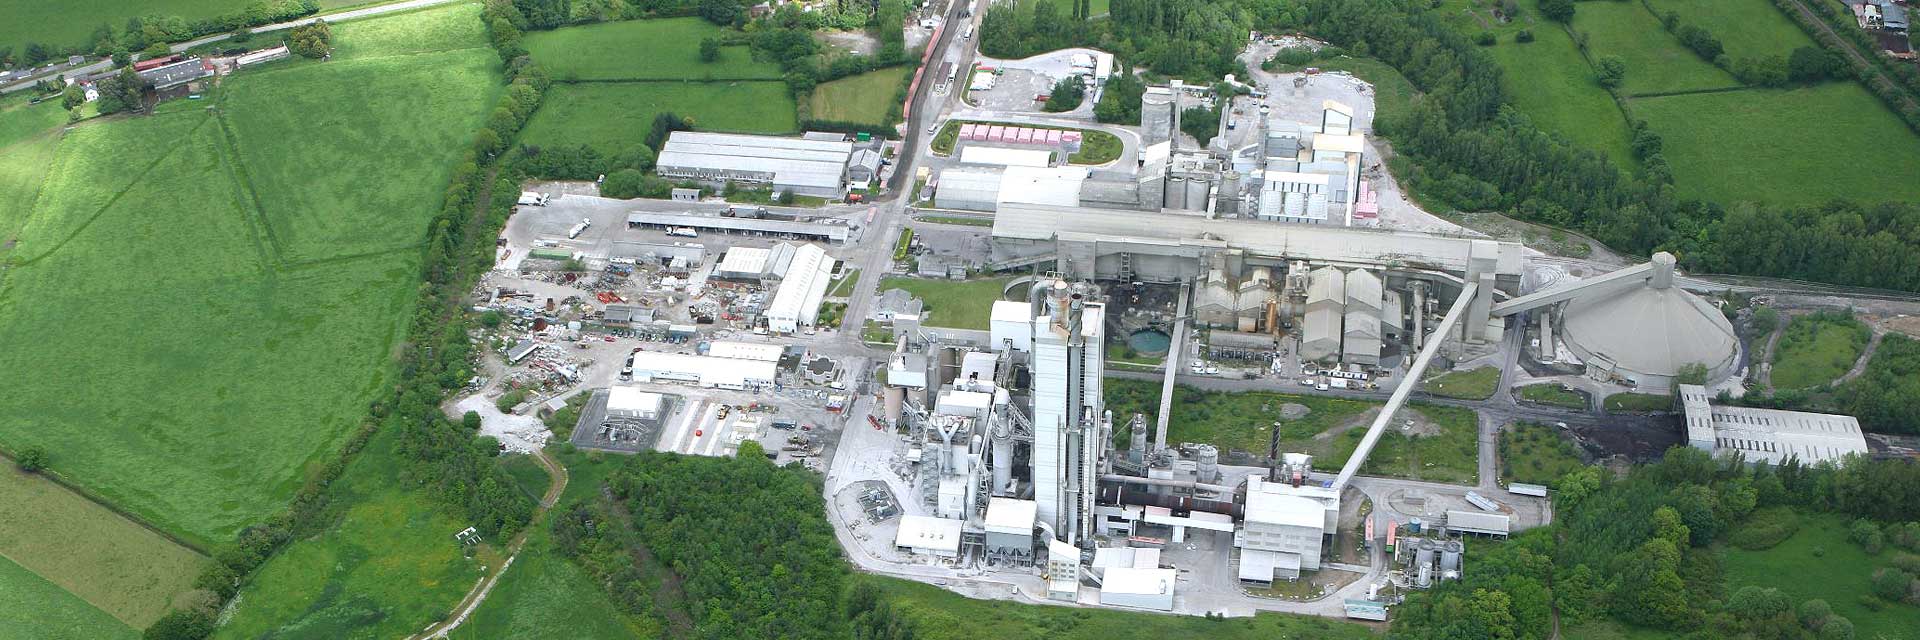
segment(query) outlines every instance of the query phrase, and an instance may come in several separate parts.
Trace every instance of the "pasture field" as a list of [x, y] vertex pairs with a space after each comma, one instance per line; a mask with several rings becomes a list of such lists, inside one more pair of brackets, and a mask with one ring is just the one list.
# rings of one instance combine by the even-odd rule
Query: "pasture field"
[[1693, 24], [1706, 29], [1722, 42], [1726, 54], [1734, 59], [1772, 55], [1785, 56], [1797, 47], [1816, 45], [1795, 22], [1766, 0], [1651, 0], [1657, 12], [1677, 12], [1683, 24]]
[[721, 29], [696, 17], [612, 22], [527, 33], [523, 46], [558, 80], [781, 80], [782, 73], [778, 63], [753, 60], [747, 46], [723, 46], [720, 59], [712, 63], [702, 62], [698, 56], [701, 39], [721, 36]]
[[[152, 15], [173, 15], [191, 21], [240, 12], [257, 0], [20, 0], [0, 3], [0, 47], [12, 46], [17, 53], [29, 42], [37, 42], [55, 48], [84, 45], [99, 24], [111, 24], [118, 33], [129, 18]], [[322, 12], [350, 6], [381, 4], [381, 0], [316, 0]]]
[[140, 632], [41, 577], [4, 557], [0, 557], [0, 593], [6, 593], [7, 602], [0, 609], [0, 640], [132, 640], [142, 637]]
[[237, 529], [283, 508], [309, 466], [331, 454], [380, 388], [418, 279], [417, 238], [423, 238], [454, 158], [478, 124], [496, 83], [492, 51], [428, 53], [411, 67], [384, 59], [348, 59], [291, 65], [230, 78], [218, 116], [203, 103], [165, 109], [158, 115], [91, 123], [67, 132], [8, 260], [13, 263], [0, 292], [0, 397], [0, 444], [45, 447], [57, 472], [159, 527], [201, 545], [228, 539]]
[[1572, 444], [1558, 434], [1554, 427], [1521, 421], [1509, 426], [1501, 431], [1499, 444], [1500, 472], [1502, 480], [1551, 486], [1565, 474], [1579, 468], [1585, 464]]
[[589, 144], [604, 154], [613, 154], [643, 142], [657, 113], [671, 112], [694, 120], [695, 128], [702, 131], [767, 134], [790, 134], [798, 130], [793, 101], [782, 82], [662, 82], [553, 84], [542, 103], [519, 137], [525, 145]]
[[[0, 503], [33, 517], [0, 519], [0, 554], [129, 626], [142, 629], [159, 618], [178, 597], [192, 590], [192, 582], [209, 563], [208, 559], [126, 519], [42, 477], [9, 469], [0, 469]], [[0, 619], [23, 613], [11, 610], [18, 605], [10, 600], [0, 603]]]
[[923, 300], [929, 314], [924, 322], [925, 326], [961, 329], [987, 330], [992, 303], [1001, 298], [1001, 292], [1011, 277], [981, 278], [958, 281], [943, 279], [900, 277], [886, 277], [878, 286], [877, 291], [900, 288]]
[[[1664, 29], [1660, 21], [1637, 2], [1581, 2], [1573, 20], [1573, 29], [1589, 33], [1589, 53], [1595, 60], [1610, 55], [1620, 58], [1628, 68], [1621, 89], [1627, 95], [1739, 87], [1739, 82], [1728, 73], [1703, 60], [1679, 43], [1678, 38]], [[1533, 80], [1533, 76], [1523, 76], [1516, 81]], [[1778, 12], [1767, 6], [1768, 13]]]
[[1858, 319], [1821, 314], [1795, 317], [1786, 329], [1773, 356], [1772, 382], [1777, 389], [1801, 389], [1823, 387], [1848, 371], [1859, 358], [1871, 336], [1871, 331]]
[[[359, 58], [465, 49], [485, 45], [487, 38], [481, 17], [482, 7], [480, 3], [465, 3], [406, 13], [402, 15], [345, 22], [332, 26], [335, 36], [334, 61]], [[335, 0], [342, 3], [379, 4], [368, 0]]]
[[428, 495], [406, 488], [400, 478], [403, 462], [395, 451], [397, 430], [381, 429], [330, 489], [340, 519], [319, 535], [291, 543], [260, 568], [238, 594], [232, 619], [218, 630], [213, 638], [399, 638], [445, 616], [482, 574], [480, 566], [498, 567], [500, 560], [483, 544], [474, 558], [466, 558], [454, 535], [468, 525], [437, 507]]
[[882, 127], [889, 125], [886, 119], [890, 109], [899, 102], [895, 99], [900, 88], [915, 68], [910, 65], [900, 65], [819, 84], [810, 97], [811, 115], [816, 119], [867, 124]]
[[52, 162], [62, 134], [57, 129], [65, 120], [65, 112], [56, 100], [28, 106], [23, 102], [8, 101], [0, 104], [0, 259], [9, 252], [7, 245], [25, 222], [39, 188]]
[[[1877, 611], [1870, 610], [1860, 601], [1870, 593], [1869, 580], [1874, 569], [1888, 565], [1894, 551], [1888, 550], [1877, 556], [1869, 555], [1847, 537], [1848, 519], [1840, 515], [1802, 513], [1799, 530], [1777, 546], [1761, 551], [1751, 551], [1723, 546], [1720, 558], [1728, 594], [1746, 584], [1778, 588], [1794, 604], [1817, 598], [1827, 600], [1835, 613], [1852, 621], [1858, 638], [1906, 638], [1920, 627], [1920, 607], [1901, 604], [1889, 604]], [[1784, 581], [1781, 576], [1794, 576]]]
[[1536, 39], [1529, 43], [1517, 43], [1509, 36], [1501, 38], [1500, 43], [1487, 49], [1503, 69], [1503, 86], [1513, 104], [1543, 130], [1559, 134], [1581, 146], [1601, 152], [1623, 169], [1636, 165], [1629, 146], [1631, 135], [1626, 120], [1609, 94], [1599, 84], [1592, 69], [1581, 56], [1566, 31], [1551, 23], [1542, 23], [1532, 29]]
[[1050, 638], [1060, 640], [1106, 640], [1118, 638], [1205, 638], [1212, 640], [1259, 640], [1293, 638], [1313, 638], [1317, 640], [1355, 640], [1379, 637], [1367, 626], [1319, 617], [1270, 613], [1220, 620], [1197, 617], [1110, 609], [1025, 605], [996, 600], [971, 599], [930, 584], [857, 573], [851, 580], [869, 581], [879, 586], [882, 598], [899, 616], [914, 623], [913, 637], [923, 640], [969, 640], [975, 638]]
[[[1920, 181], [1886, 180], [1885, 176], [1920, 176], [1920, 138], [1857, 82], [1831, 82], [1810, 87], [1787, 89], [1755, 89], [1732, 92], [1635, 99], [1632, 110], [1663, 136], [1678, 195], [1728, 204], [1745, 201], [1805, 205], [1870, 194], [1873, 200], [1920, 199]], [[1615, 3], [1581, 3], [1584, 8]], [[1846, 164], [1831, 161], [1837, 157], [1849, 158]]]
[[[512, 638], [533, 640], [585, 638], [606, 639], [629, 638], [656, 638], [662, 635], [651, 619], [629, 615], [618, 607], [604, 590], [587, 572], [552, 548], [549, 515], [531, 524], [527, 540], [517, 559], [486, 600], [463, 625], [450, 634], [450, 640], [479, 640], [493, 638]], [[625, 458], [582, 453], [561, 454], [548, 449], [568, 470], [569, 482], [558, 504], [594, 498], [608, 476]]]
[[28, 104], [23, 101], [9, 100], [0, 104], [0, 149], [4, 149], [59, 127], [67, 122], [67, 112], [62, 108], [60, 100], [54, 99], [35, 104]]
[[1478, 400], [1483, 400], [1494, 394], [1501, 377], [1501, 371], [1496, 367], [1485, 366], [1465, 371], [1452, 371], [1429, 378], [1422, 383], [1423, 389], [1431, 394], [1445, 397]]

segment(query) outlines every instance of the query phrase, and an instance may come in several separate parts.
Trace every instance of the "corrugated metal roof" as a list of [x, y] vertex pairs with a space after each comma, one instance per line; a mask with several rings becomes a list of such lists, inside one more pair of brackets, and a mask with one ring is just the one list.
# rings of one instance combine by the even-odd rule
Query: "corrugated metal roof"
[[763, 219], [729, 218], [708, 215], [643, 212], [629, 213], [627, 220], [630, 225], [635, 224], [692, 227], [698, 229], [716, 229], [732, 231], [750, 231], [820, 237], [843, 242], [849, 233], [845, 224], [833, 224]]
[[998, 203], [1015, 202], [1067, 206], [1078, 206], [1081, 186], [1089, 174], [1087, 169], [1080, 167], [1060, 167], [1056, 168], [1011, 166], [1004, 171], [998, 191]]
[[1009, 166], [1048, 167], [1051, 163], [1052, 152], [1046, 150], [1026, 149], [1015, 149], [979, 146], [969, 146], [962, 149], [960, 160], [963, 164], [979, 164]]
[[1510, 519], [1507, 515], [1465, 511], [1450, 510], [1445, 512], [1447, 527], [1458, 531], [1504, 535], [1509, 534], [1510, 524]]
[[791, 262], [787, 273], [765, 313], [769, 321], [811, 323], [816, 316], [819, 305], [829, 281], [834, 260], [827, 256], [825, 250], [817, 245], [807, 244], [797, 250]]

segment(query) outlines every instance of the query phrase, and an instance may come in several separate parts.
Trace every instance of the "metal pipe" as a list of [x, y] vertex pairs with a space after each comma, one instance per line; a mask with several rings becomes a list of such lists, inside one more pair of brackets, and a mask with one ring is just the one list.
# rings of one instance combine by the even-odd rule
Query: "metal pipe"
[[1229, 493], [1233, 491], [1232, 487], [1189, 480], [1163, 479], [1121, 475], [1115, 474], [1105, 474], [1100, 476], [1101, 481], [1186, 488], [1224, 493]]
[[[1406, 373], [1402, 375], [1400, 383], [1371, 425], [1337, 477], [1332, 488], [1338, 494], [1358, 471], [1383, 433], [1385, 427], [1404, 404], [1445, 339], [1430, 341], [1420, 352]], [[1460, 295], [1436, 329], [1436, 335], [1444, 337], [1459, 320], [1478, 292], [1479, 283], [1468, 282]]]

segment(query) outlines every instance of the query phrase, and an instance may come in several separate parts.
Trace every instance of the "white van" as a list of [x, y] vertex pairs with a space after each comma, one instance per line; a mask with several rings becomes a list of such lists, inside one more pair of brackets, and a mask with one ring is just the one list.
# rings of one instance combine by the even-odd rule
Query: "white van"
[[972, 35], [974, 30], [974, 26], [970, 23], [963, 29], [962, 38], [965, 39], [970, 39]]

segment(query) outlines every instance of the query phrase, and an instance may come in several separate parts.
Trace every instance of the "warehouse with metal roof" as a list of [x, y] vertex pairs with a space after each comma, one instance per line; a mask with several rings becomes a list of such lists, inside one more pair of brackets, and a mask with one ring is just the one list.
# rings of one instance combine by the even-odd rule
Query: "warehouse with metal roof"
[[1869, 450], [1858, 420], [1853, 416], [1731, 406], [1712, 406], [1706, 389], [1699, 385], [1682, 384], [1677, 387], [1686, 419], [1688, 444], [1711, 454], [1736, 451], [1747, 460], [1777, 465], [1795, 457], [1803, 463], [1837, 462], [1849, 454], [1867, 454]]
[[691, 228], [698, 232], [715, 231], [749, 235], [845, 242], [849, 235], [848, 225], [836, 222], [814, 222], [728, 217], [686, 213], [635, 212], [627, 215], [628, 228]]
[[729, 181], [767, 185], [775, 191], [830, 198], [843, 194], [853, 150], [853, 143], [778, 137], [680, 131], [672, 133], [657, 158], [656, 170], [663, 178], [690, 179], [713, 183]]
[[1346, 298], [1346, 278], [1339, 269], [1328, 266], [1310, 272], [1305, 317], [1300, 352], [1302, 358], [1309, 360], [1323, 360], [1340, 354]]
[[831, 274], [835, 261], [826, 254], [825, 249], [813, 244], [806, 244], [796, 250], [782, 281], [765, 313], [769, 330], [778, 333], [794, 333], [803, 325], [812, 325], [817, 321], [819, 308], [831, 279]]

